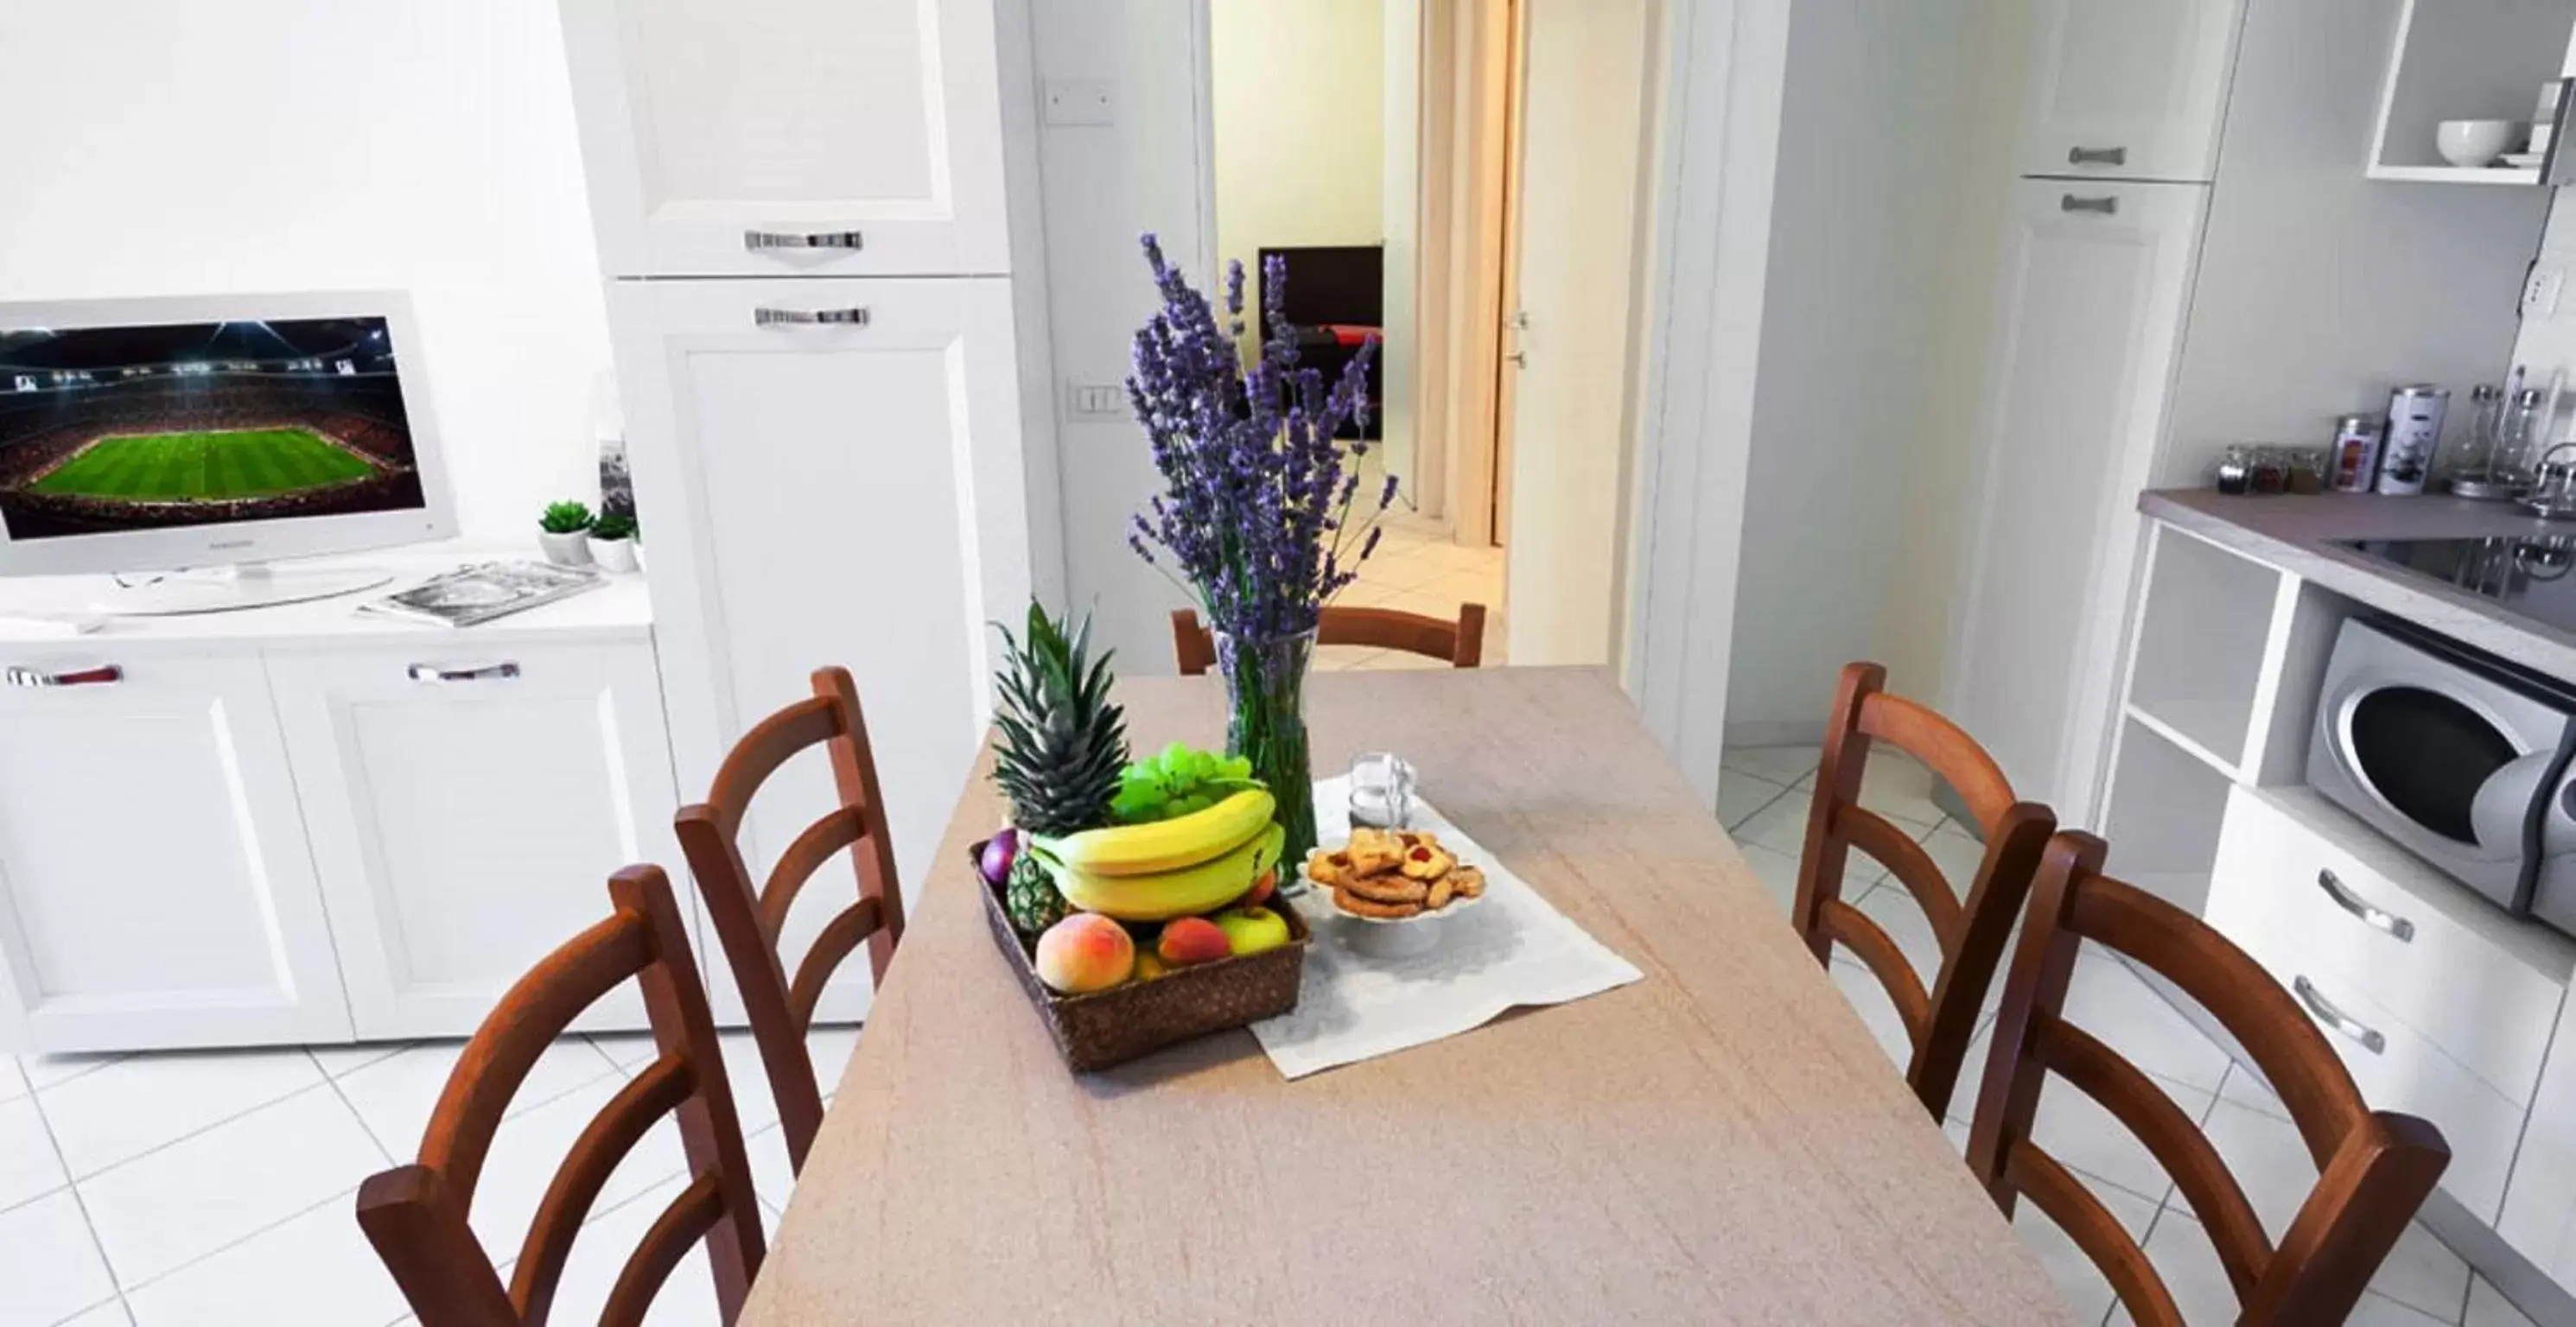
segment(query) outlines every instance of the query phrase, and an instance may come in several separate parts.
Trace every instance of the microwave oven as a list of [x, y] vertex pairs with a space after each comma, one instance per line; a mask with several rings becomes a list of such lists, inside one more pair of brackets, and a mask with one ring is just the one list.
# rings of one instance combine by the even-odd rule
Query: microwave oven
[[2357, 616], [2343, 622], [2331, 653], [2310, 739], [2306, 778], [2310, 786], [2392, 840], [2507, 911], [2576, 935], [2576, 787], [2568, 776], [2576, 755], [2576, 688], [2479, 652], [2400, 620]]

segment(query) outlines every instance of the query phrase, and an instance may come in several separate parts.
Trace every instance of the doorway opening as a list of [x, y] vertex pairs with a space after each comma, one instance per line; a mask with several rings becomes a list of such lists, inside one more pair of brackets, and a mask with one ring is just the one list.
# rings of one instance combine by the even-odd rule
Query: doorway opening
[[[1656, 174], [1650, 148], [1663, 0], [1206, 0], [1214, 252], [1256, 274], [1268, 254], [1287, 264], [1286, 314], [1306, 364], [1336, 373], [1366, 334], [1380, 337], [1365, 473], [1395, 476], [1400, 496], [1378, 551], [1339, 602], [1454, 618], [1466, 602], [1487, 606], [1486, 662], [1615, 664], [1626, 636], [1626, 513], [1643, 355], [1647, 242]], [[1319, 668], [1438, 666], [1392, 653], [1339, 658], [1326, 651]]]

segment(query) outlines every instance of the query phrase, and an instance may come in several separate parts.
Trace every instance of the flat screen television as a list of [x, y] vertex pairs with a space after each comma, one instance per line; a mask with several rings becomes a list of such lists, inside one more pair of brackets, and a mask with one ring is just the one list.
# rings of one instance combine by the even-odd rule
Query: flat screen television
[[232, 566], [438, 539], [454, 529], [407, 299], [394, 292], [175, 298], [52, 304], [0, 304], [0, 576]]

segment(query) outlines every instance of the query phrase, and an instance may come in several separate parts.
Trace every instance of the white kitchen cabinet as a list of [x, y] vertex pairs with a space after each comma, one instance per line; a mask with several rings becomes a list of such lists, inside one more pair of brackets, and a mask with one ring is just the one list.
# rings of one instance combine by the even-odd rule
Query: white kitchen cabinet
[[2101, 176], [2151, 180], [2208, 181], [2214, 174], [2242, 0], [2037, 0], [2017, 166], [2021, 174]]
[[2542, 1075], [2496, 1229], [2520, 1253], [2562, 1286], [2576, 1286], [2576, 1028], [2569, 1027], [2564, 1009], [2557, 1016], [2558, 1034]]
[[612, 276], [747, 275], [995, 274], [1008, 271], [994, 0], [562, 0], [562, 15], [593, 216], [604, 266]]
[[[632, 862], [678, 863], [670, 822], [676, 800], [650, 641], [640, 632], [626, 639], [536, 644], [446, 636], [364, 648], [302, 650], [274, 655], [269, 666], [348, 996], [349, 1015], [359, 1039], [452, 1035], [475, 1026], [510, 985], [552, 949], [608, 915], [608, 873]], [[576, 1026], [593, 1030], [644, 1026], [641, 998], [629, 983], [595, 1005]]]
[[[612, 321], [640, 514], [654, 538], [657, 633], [683, 799], [701, 797], [730, 742], [769, 711], [807, 695], [810, 670], [839, 663], [855, 675], [884, 788], [900, 877], [908, 892], [924, 877], [990, 717], [989, 680], [999, 641], [988, 624], [1022, 621], [1029, 601], [1031, 564], [1006, 279], [611, 283]], [[755, 804], [744, 846], [756, 872], [832, 802], [821, 752], [806, 752], [778, 773]], [[825, 875], [802, 899], [785, 932], [793, 955], [842, 898]], [[866, 1007], [866, 965], [851, 964], [823, 1009], [824, 1018], [853, 1018]], [[841, 318], [833, 323], [763, 321], [762, 309]], [[719, 976], [719, 1009], [733, 995]]]
[[2144, 485], [2164, 424], [2207, 190], [2203, 186], [2026, 179], [2015, 186], [2012, 227], [2002, 268], [2001, 333], [1980, 416], [1977, 538], [1965, 574], [1947, 710], [1991, 751], [2020, 796], [2066, 806], [2088, 798], [2112, 695], [2117, 641], [2138, 540], [2134, 495]]
[[[255, 650], [121, 651], [111, 646], [0, 645], [12, 685], [0, 685], [0, 1047], [58, 1051], [348, 1040], [351, 1026], [266, 680]], [[76, 685], [28, 685], [55, 677]]]

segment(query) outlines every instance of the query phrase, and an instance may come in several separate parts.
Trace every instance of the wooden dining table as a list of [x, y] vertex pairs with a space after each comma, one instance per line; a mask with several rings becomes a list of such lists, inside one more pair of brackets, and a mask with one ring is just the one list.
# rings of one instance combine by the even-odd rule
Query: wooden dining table
[[[1466, 1034], [1286, 1082], [1243, 1030], [1203, 1037], [1099, 1074], [1070, 1073], [986, 930], [966, 849], [1006, 819], [980, 765], [917, 892], [907, 929], [743, 1313], [742, 1323], [1399, 1322], [2063, 1323], [2070, 1311], [1724, 833], [1601, 670], [1501, 669], [1316, 674], [1305, 693], [1316, 771], [1337, 772], [1357, 753], [1391, 749], [1418, 767], [1424, 797], [1560, 911], [1645, 972], [1642, 981], [1563, 1006], [1516, 1011]], [[1222, 738], [1225, 697], [1216, 678], [1126, 680], [1118, 688], [1134, 750]]]

